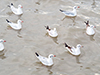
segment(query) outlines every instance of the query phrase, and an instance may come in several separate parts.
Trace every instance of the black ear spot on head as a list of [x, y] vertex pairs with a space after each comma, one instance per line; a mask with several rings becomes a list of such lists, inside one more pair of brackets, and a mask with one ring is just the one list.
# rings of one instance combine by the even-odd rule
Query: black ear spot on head
[[13, 3], [10, 4], [13, 5]]

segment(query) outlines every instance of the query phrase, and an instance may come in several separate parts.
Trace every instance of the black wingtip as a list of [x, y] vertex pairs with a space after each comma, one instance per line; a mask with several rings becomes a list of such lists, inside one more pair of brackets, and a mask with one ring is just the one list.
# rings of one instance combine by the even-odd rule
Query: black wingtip
[[65, 42], [65, 47], [67, 47], [72, 51], [70, 46], [68, 46]]
[[65, 47], [69, 47], [68, 46], [65, 42]]
[[10, 5], [7, 6], [10, 7]]
[[10, 4], [13, 6], [13, 3]]
[[63, 12], [63, 10], [59, 9], [59, 11]]
[[48, 29], [49, 31], [49, 26], [45, 26], [47, 30]]
[[8, 22], [9, 22], [7, 18], [6, 20]]
[[86, 23], [85, 21], [86, 25], [89, 25], [89, 19]]
[[38, 56], [40, 55], [36, 52], [35, 51], [36, 56]]
[[11, 22], [7, 19], [5, 20], [9, 23]]

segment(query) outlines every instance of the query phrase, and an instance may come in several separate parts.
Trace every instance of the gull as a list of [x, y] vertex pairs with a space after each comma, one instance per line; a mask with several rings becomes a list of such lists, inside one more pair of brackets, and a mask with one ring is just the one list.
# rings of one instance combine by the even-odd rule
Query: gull
[[95, 26], [91, 25], [89, 25], [89, 21], [85, 22], [86, 24], [86, 33], [89, 35], [94, 35], [95, 33], [94, 28], [97, 28]]
[[56, 28], [52, 29], [49, 28], [49, 26], [45, 26], [46, 28], [47, 33], [52, 37], [57, 37], [58, 35]]
[[10, 7], [12, 12], [17, 15], [19, 15], [23, 14], [22, 7], [23, 9], [22, 5], [18, 5], [18, 8], [15, 8], [13, 4], [14, 3], [10, 3], [12, 4], [7, 6]]
[[10, 22], [7, 18], [6, 20], [7, 22], [13, 29], [18, 30], [20, 30], [22, 27], [21, 23], [24, 21], [21, 21], [20, 18], [17, 22], [17, 23]]
[[4, 47], [3, 42], [7, 42], [5, 40], [1, 39], [0, 40], [0, 51], [4, 50]]
[[59, 9], [64, 15], [65, 13], [65, 16], [73, 17], [77, 16], [77, 14], [76, 9], [80, 7], [78, 6], [79, 7], [75, 6], [73, 7], [73, 11], [67, 11], [60, 9]]
[[55, 55], [51, 54], [47, 57], [49, 58], [45, 57], [44, 57], [40, 55], [36, 52], [35, 51], [36, 56], [40, 61], [40, 62], [46, 66], [52, 66], [53, 64], [52, 56], [53, 57], [57, 57]]
[[73, 55], [80, 55], [81, 54], [80, 49], [82, 47], [84, 47], [80, 44], [77, 44], [76, 48], [74, 47], [68, 46], [65, 42], [65, 46], [68, 51]]

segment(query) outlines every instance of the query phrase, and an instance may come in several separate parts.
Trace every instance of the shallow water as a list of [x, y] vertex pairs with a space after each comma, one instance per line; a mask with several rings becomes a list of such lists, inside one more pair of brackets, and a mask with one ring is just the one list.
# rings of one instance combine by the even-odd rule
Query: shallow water
[[[100, 16], [100, 1], [98, 0], [20, 0], [0, 0], [0, 6], [1, 4], [0, 11], [0, 39], [3, 39], [7, 41], [4, 45], [5, 47], [4, 51], [0, 52], [0, 75], [95, 75], [95, 73], [100, 73], [100, 24], [100, 20], [99, 22]], [[34, 52], [37, 52], [42, 55], [47, 56], [52, 53], [56, 55], [56, 58], [53, 58], [54, 62], [54, 65], [50, 67], [43, 66], [35, 56]], [[81, 48], [81, 55], [77, 57], [72, 55], [68, 52], [66, 50], [64, 46], [65, 42], [72, 46], [75, 46], [80, 43], [80, 44], [84, 46], [84, 48]], [[64, 16], [59, 10], [60, 9], [71, 10], [75, 5], [80, 7], [77, 11], [78, 15], [74, 18], [69, 18]], [[16, 31], [10, 28], [6, 22], [6, 18], [13, 22], [17, 22], [18, 18], [24, 21], [24, 23], [22, 23], [23, 28], [19, 31]], [[11, 2], [15, 4], [14, 5], [16, 8], [19, 3], [23, 6], [23, 10], [24, 14], [20, 16], [17, 16], [11, 12], [11, 10], [7, 7]], [[85, 32], [85, 25], [84, 21], [87, 21], [85, 20], [89, 20], [91, 25], [95, 25], [97, 27], [95, 28], [96, 34], [93, 36], [88, 36]], [[49, 25], [51, 29], [55, 27], [56, 27], [59, 35], [57, 38], [51, 38], [51, 37], [47, 35], [45, 28], [46, 25]]]

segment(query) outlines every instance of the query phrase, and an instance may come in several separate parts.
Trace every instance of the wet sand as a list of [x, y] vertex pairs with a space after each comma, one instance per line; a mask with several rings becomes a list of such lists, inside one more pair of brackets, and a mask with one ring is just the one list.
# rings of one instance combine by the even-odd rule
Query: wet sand
[[[100, 73], [100, 20], [99, 22], [100, 16], [100, 1], [98, 0], [48, 0], [0, 0], [0, 6], [1, 4], [0, 11], [0, 39], [3, 39], [7, 41], [4, 45], [5, 47], [4, 51], [0, 52], [0, 75], [95, 75], [95, 73]], [[50, 67], [43, 66], [35, 56], [35, 51], [44, 56], [47, 56], [52, 53], [56, 55], [56, 57], [52, 59], [54, 60], [54, 66]], [[64, 46], [65, 42], [72, 46], [77, 46], [75, 45], [80, 44], [84, 46], [84, 48], [81, 48], [81, 55], [77, 57], [72, 55], [68, 52], [66, 50]], [[59, 9], [70, 10], [72, 10], [73, 6], [80, 6], [80, 7], [77, 11], [77, 16], [73, 18], [67, 18], [69, 17], [63, 18], [66, 16], [60, 12]], [[23, 10], [24, 14], [21, 16], [17, 16], [11, 12], [10, 8], [6, 7], [12, 2], [16, 8], [19, 3], [23, 6]], [[13, 22], [17, 22], [18, 18], [24, 21], [22, 24], [22, 30], [18, 31], [9, 28], [9, 26], [6, 21], [6, 19], [8, 19]], [[91, 25], [95, 25], [97, 27], [95, 28], [96, 34], [93, 36], [88, 36], [85, 32], [85, 25], [84, 21], [86, 21], [89, 20]], [[51, 29], [55, 27], [57, 28], [58, 33], [58, 37], [56, 38], [52, 38], [46, 34], [46, 30], [44, 26], [46, 26], [46, 25], [50, 26]]]

